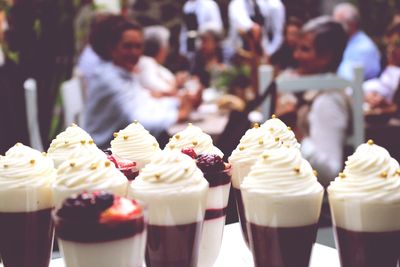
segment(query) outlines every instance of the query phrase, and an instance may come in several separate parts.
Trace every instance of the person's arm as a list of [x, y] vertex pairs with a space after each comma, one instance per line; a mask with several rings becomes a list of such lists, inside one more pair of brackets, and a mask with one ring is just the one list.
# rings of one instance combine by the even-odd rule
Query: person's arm
[[[153, 59], [143, 58], [139, 63], [140, 70], [139, 71], [138, 76], [140, 84], [146, 89], [156, 92], [163, 93], [176, 93], [176, 87], [173, 74], [170, 74], [171, 82], [166, 81], [167, 77], [159, 77], [163, 74], [162, 72], [167, 72], [168, 70], [163, 68], [163, 67], [158, 65], [155, 61], [153, 62], [149, 62]], [[165, 73], [164, 76], [169, 75]]]
[[284, 37], [283, 36], [284, 32], [285, 20], [285, 8], [281, 1], [273, 1], [271, 8], [270, 14], [270, 18], [266, 20], [266, 21], [271, 24], [266, 26], [271, 29], [272, 33], [272, 37], [273, 36], [271, 40], [269, 40], [267, 47], [267, 51], [268, 55], [271, 55], [275, 53], [279, 48], [283, 42]]
[[349, 114], [345, 96], [338, 93], [325, 93], [317, 97], [311, 107], [311, 110], [309, 114], [310, 136], [305, 139], [302, 144], [302, 152], [304, 156], [319, 173], [318, 177], [320, 182], [326, 187], [335, 178], [342, 168], [343, 160], [343, 150], [347, 133], [348, 122]]
[[229, 6], [228, 14], [229, 16], [230, 25], [235, 31], [240, 33], [244, 33], [250, 30], [253, 26], [254, 22], [251, 20], [246, 7], [244, 3], [244, 1], [233, 1]]

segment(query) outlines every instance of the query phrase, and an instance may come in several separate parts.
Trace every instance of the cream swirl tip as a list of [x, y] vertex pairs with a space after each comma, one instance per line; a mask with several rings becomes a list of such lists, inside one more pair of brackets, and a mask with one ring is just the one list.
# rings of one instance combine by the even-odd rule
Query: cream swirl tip
[[388, 151], [384, 148], [375, 144], [371, 140], [367, 143], [360, 145], [352, 155], [347, 158], [343, 172], [332, 182], [328, 188], [329, 196], [338, 199], [358, 199], [367, 202], [393, 202], [400, 203], [400, 191], [399, 164], [395, 159], [391, 157]]
[[241, 185], [241, 189], [251, 192], [281, 196], [288, 196], [286, 197], [298, 196], [319, 193], [323, 191], [322, 187], [318, 182], [310, 165], [306, 160], [302, 158], [300, 151], [295, 147], [282, 147], [266, 151], [261, 155], [251, 169], [249, 173], [244, 179]]
[[150, 162], [153, 156], [160, 151], [159, 145], [155, 137], [150, 134], [139, 122], [135, 121], [127, 126], [127, 127], [114, 134], [114, 138], [111, 142], [111, 147], [112, 153], [123, 159], [137, 162], [137, 167], [140, 169]]
[[293, 131], [282, 121], [274, 116], [270, 119], [264, 122], [261, 126], [264, 130], [269, 132], [272, 136], [279, 138], [282, 141], [283, 145], [289, 146], [297, 148], [300, 148], [300, 145], [297, 140]]
[[224, 156], [222, 151], [213, 145], [212, 138], [207, 134], [203, 132], [201, 128], [195, 126], [190, 123], [185, 129], [175, 134], [170, 140], [166, 147], [167, 150], [180, 150], [184, 148], [193, 148], [196, 154], [215, 154], [221, 157]]
[[27, 188], [32, 188], [49, 187], [56, 177], [56, 169], [55, 171], [53, 160], [45, 154], [19, 143], [18, 143], [8, 150], [5, 155], [0, 157], [0, 186], [1, 190], [5, 190]]

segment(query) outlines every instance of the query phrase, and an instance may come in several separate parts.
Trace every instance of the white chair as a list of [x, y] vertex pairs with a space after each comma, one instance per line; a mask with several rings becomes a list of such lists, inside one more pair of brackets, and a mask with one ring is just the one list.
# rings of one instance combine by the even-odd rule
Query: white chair
[[43, 146], [40, 133], [39, 123], [38, 116], [37, 93], [37, 84], [35, 80], [30, 78], [25, 81], [24, 85], [25, 95], [26, 112], [28, 127], [29, 135], [31, 147], [39, 151], [43, 151]]
[[84, 92], [82, 88], [82, 84], [80, 78], [75, 75], [73, 78], [63, 83], [61, 87], [62, 100], [64, 112], [64, 123], [65, 127], [70, 126], [73, 122], [79, 125], [83, 125], [84, 121], [83, 120], [83, 115], [82, 113], [84, 105]]
[[[306, 91], [311, 89], [314, 90], [332, 90], [350, 88], [352, 89], [352, 122], [353, 134], [347, 139], [347, 144], [356, 147], [364, 142], [365, 142], [365, 125], [363, 111], [363, 92], [362, 88], [363, 78], [363, 68], [357, 65], [353, 70], [353, 80], [346, 80], [334, 74], [326, 74], [295, 77], [287, 77], [276, 79], [278, 92], [290, 92], [292, 93]], [[266, 88], [266, 83], [271, 81], [273, 79], [263, 78], [260, 76], [265, 75], [270, 75], [270, 74], [265, 67], [261, 66], [259, 70], [260, 77], [259, 82], [261, 88]], [[266, 119], [270, 116], [269, 111], [270, 99], [266, 99], [263, 109], [263, 114]]]

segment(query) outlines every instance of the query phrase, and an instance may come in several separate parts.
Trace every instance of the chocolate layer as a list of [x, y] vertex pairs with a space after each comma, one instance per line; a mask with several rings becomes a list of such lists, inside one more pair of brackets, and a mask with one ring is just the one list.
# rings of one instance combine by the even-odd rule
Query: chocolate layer
[[168, 226], [148, 225], [148, 234], [146, 254], [146, 263], [147, 267], [196, 267], [197, 265], [201, 230], [202, 226], [202, 222], [197, 222], [195, 223], [172, 226]]
[[234, 187], [232, 187], [235, 195], [238, 213], [242, 231], [243, 236], [245, 240], [246, 244], [249, 244], [249, 241], [247, 229], [247, 221], [245, 217], [245, 214], [243, 201], [242, 197], [241, 192], [240, 190]]
[[143, 232], [145, 228], [144, 217], [139, 217], [125, 221], [119, 221], [104, 223], [100, 223], [97, 221], [89, 221], [67, 220], [57, 218], [55, 219], [56, 233], [57, 237], [65, 240], [83, 243], [103, 242], [115, 240], [132, 237]]
[[248, 227], [251, 232], [250, 241], [250, 245], [254, 258], [255, 267], [308, 267], [313, 245], [315, 243], [318, 225], [316, 224], [299, 227], [274, 227], [260, 226], [249, 222]]
[[380, 232], [359, 232], [347, 230], [336, 226], [335, 231], [335, 235], [339, 252], [341, 264], [342, 267], [396, 267], [400, 259], [400, 231]]
[[53, 223], [51, 217], [51, 209], [46, 209], [33, 212], [22, 212], [8, 213], [0, 212], [0, 253], [5, 266], [16, 267], [48, 267], [50, 261], [54, 234], [53, 227]]
[[210, 220], [220, 218], [225, 216], [227, 208], [226, 207], [222, 209], [207, 209], [205, 215], [205, 220]]

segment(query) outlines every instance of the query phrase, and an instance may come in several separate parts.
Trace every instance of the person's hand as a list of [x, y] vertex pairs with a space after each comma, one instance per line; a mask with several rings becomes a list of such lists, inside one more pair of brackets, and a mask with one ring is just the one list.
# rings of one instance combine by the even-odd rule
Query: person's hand
[[176, 88], [182, 88], [187, 80], [188, 80], [189, 76], [190, 76], [188, 72], [186, 71], [180, 71], [175, 74], [176, 86]]
[[178, 121], [180, 122], [184, 121], [188, 119], [191, 111], [193, 110], [193, 106], [191, 98], [189, 94], [183, 94], [179, 96], [180, 102], [180, 106], [178, 112]]

